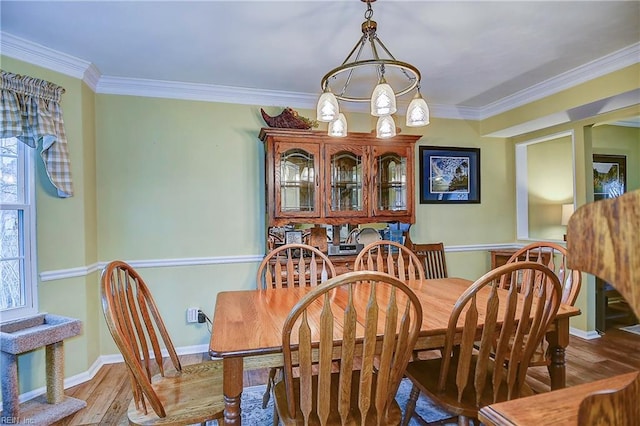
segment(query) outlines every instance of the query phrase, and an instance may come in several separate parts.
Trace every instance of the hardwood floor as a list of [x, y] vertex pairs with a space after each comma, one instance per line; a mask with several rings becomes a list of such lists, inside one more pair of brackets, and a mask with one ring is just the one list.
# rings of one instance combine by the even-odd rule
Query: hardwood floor
[[[567, 365], [567, 386], [572, 386], [640, 369], [640, 336], [617, 329], [610, 329], [601, 338], [588, 341], [572, 336], [566, 353]], [[66, 390], [65, 394], [87, 401], [87, 407], [71, 416], [56, 423], [55, 426], [82, 425], [128, 425], [126, 412], [132, 396], [126, 370], [124, 364], [104, 365], [92, 380]], [[538, 392], [546, 392], [549, 388], [549, 378], [545, 367], [530, 368], [529, 378], [531, 386]], [[265, 383], [268, 373], [268, 369], [244, 372], [244, 386], [252, 386]], [[199, 362], [207, 354], [198, 354], [180, 357], [184, 365]]]

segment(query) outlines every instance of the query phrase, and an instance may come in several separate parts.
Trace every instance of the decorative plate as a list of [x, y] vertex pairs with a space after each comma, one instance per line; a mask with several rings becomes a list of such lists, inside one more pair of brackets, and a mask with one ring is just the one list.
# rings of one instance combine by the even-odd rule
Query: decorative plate
[[357, 243], [363, 244], [365, 246], [373, 242], [381, 240], [382, 238], [379, 232], [373, 228], [363, 228], [358, 234], [356, 239]]

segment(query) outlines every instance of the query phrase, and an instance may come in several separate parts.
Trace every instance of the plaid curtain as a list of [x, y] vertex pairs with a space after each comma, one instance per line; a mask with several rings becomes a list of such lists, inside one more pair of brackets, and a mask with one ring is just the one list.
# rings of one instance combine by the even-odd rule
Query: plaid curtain
[[67, 147], [67, 141], [65, 132], [60, 99], [65, 89], [52, 83], [31, 77], [18, 75], [0, 70], [0, 138], [7, 138], [16, 137], [21, 141], [33, 148], [37, 148], [38, 144], [42, 147], [41, 154], [49, 179], [56, 188], [59, 197], [65, 198], [73, 195], [73, 189]]

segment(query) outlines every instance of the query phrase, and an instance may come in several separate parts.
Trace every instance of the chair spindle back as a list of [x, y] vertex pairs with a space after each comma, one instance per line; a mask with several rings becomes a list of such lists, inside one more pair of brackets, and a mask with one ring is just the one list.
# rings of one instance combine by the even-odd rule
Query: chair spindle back
[[301, 287], [309, 286], [314, 287], [335, 276], [336, 272], [335, 268], [328, 256], [315, 247], [309, 245], [296, 243], [283, 245], [273, 250], [266, 255], [259, 266], [256, 281], [259, 289], [267, 289]]
[[396, 242], [385, 240], [381, 240], [370, 243], [363, 248], [356, 258], [354, 266], [354, 271], [375, 271], [387, 273], [403, 281], [421, 280], [425, 280], [425, 273], [419, 258], [408, 247]]
[[444, 245], [441, 241], [437, 243], [413, 244], [412, 246], [412, 250], [421, 261], [422, 266], [423, 264], [426, 279], [433, 279], [448, 278]]
[[137, 409], [147, 411], [145, 396], [155, 413], [160, 417], [166, 417], [163, 405], [151, 385], [151, 379], [156, 370], [164, 377], [165, 371], [161, 349], [161, 343], [167, 351], [175, 371], [181, 371], [182, 367], [173, 344], [151, 294], [143, 279], [131, 266], [121, 261], [115, 261], [108, 264], [102, 272], [101, 281], [101, 290], [103, 310], [107, 326], [127, 365], [133, 390], [133, 396]]
[[[461, 401], [464, 390], [467, 385], [474, 386], [479, 405], [488, 374], [492, 374], [494, 403], [502, 386], [507, 386], [507, 399], [517, 398], [524, 384], [530, 359], [560, 307], [560, 284], [556, 275], [547, 267], [538, 263], [525, 261], [503, 265], [489, 272], [480, 278], [461, 295], [455, 305], [449, 320], [438, 387], [443, 391], [447, 385], [446, 381], [450, 368], [457, 368], [457, 377], [458, 401]], [[488, 292], [485, 322], [481, 336], [477, 336], [478, 310], [475, 297], [481, 291]], [[511, 282], [519, 282], [521, 289], [520, 295], [515, 286], [511, 286], [507, 296], [499, 297], [498, 284], [506, 274], [510, 275]], [[460, 326], [463, 330], [461, 342], [454, 342], [456, 331]], [[474, 341], [477, 351], [474, 355]], [[496, 367], [490, 370], [491, 363]], [[468, 373], [475, 371], [474, 376]], [[476, 365], [472, 369], [472, 361]], [[506, 364], [506, 368], [498, 368]]]
[[522, 248], [512, 255], [506, 263], [516, 262], [521, 260], [537, 262], [550, 268], [558, 276], [562, 289], [562, 304], [574, 305], [580, 290], [582, 274], [578, 270], [574, 270], [568, 267], [567, 262], [567, 249], [558, 244], [550, 242], [534, 242]]
[[[385, 273], [361, 271], [339, 275], [309, 293], [294, 306], [283, 327], [284, 376], [289, 413], [296, 413], [296, 401], [299, 401], [300, 421], [306, 423], [311, 418], [318, 418], [323, 426], [335, 408], [330, 406], [330, 401], [338, 400], [337, 410], [343, 425], [357, 420], [352, 417], [358, 411], [360, 418], [357, 424], [365, 424], [374, 414], [379, 424], [388, 424], [383, 420], [396, 393], [422, 324], [422, 309], [418, 298], [409, 287], [399, 280]], [[333, 362], [340, 358], [338, 386], [332, 385]], [[299, 389], [294, 390], [293, 366], [299, 364]], [[366, 295], [367, 303], [356, 303], [355, 293]], [[361, 359], [359, 375], [353, 376], [355, 359]], [[337, 340], [342, 342], [340, 348], [333, 345]], [[330, 392], [337, 392], [337, 396], [330, 396]]]

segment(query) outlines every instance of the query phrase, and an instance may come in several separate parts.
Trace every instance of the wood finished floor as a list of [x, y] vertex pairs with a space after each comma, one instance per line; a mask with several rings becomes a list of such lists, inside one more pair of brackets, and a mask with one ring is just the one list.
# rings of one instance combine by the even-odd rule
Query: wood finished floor
[[[588, 341], [572, 336], [566, 353], [567, 365], [567, 386], [572, 386], [640, 369], [640, 336], [617, 329], [610, 329], [601, 338]], [[65, 390], [66, 394], [87, 402], [87, 407], [71, 416], [56, 423], [55, 426], [81, 425], [127, 425], [126, 411], [132, 396], [124, 364], [112, 364], [103, 366], [92, 380]], [[529, 368], [529, 380], [532, 387], [539, 393], [549, 390], [549, 378], [545, 367]], [[268, 374], [268, 370], [255, 370], [244, 373], [244, 386], [252, 386], [265, 383]], [[206, 353], [180, 357], [184, 365], [199, 362], [206, 357]]]

